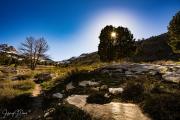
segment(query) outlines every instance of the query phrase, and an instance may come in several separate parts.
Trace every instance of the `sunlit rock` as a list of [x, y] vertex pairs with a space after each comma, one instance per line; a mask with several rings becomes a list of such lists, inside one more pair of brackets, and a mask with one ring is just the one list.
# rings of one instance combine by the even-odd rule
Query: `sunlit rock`
[[86, 81], [81, 81], [80, 83], [79, 81], [79, 86], [85, 87], [88, 86], [98, 86], [100, 84], [98, 82]]
[[70, 84], [69, 82], [66, 86], [66, 89], [67, 91], [75, 88], [72, 83], [71, 81]]
[[62, 99], [63, 98], [63, 94], [59, 93], [55, 93], [51, 96], [54, 98]]
[[112, 95], [117, 95], [123, 92], [123, 88], [119, 87], [121, 88], [109, 88], [109, 93], [114, 94]]

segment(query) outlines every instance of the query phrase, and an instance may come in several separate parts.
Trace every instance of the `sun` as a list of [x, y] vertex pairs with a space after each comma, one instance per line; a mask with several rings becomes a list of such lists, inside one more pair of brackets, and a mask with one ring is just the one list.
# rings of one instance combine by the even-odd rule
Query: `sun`
[[112, 38], [116, 38], [117, 34], [116, 32], [111, 32], [111, 36]]

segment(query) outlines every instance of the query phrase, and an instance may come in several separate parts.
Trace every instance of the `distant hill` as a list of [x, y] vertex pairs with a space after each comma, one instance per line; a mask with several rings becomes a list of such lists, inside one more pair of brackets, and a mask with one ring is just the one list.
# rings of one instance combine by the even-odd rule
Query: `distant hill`
[[[167, 43], [168, 39], [168, 37], [167, 33], [165, 33], [160, 35], [151, 37], [143, 40], [139, 41], [136, 42], [137, 46], [138, 52], [132, 59], [132, 60], [137, 62], [140, 61], [147, 61], [164, 60], [175, 59], [180, 58], [179, 56], [174, 54], [171, 48]], [[95, 63], [100, 62], [100, 59], [98, 54], [96, 53], [98, 52], [92, 52], [94, 53], [84, 54], [83, 54], [78, 57], [73, 57], [69, 59], [58, 62], [57, 63], [57, 64], [62, 65], [76, 65], [91, 64]]]
[[[17, 64], [23, 63], [23, 59], [25, 58], [23, 55], [18, 52], [14, 46], [11, 46], [7, 44], [0, 44], [0, 65], [4, 65]], [[54, 64], [54, 61], [48, 58], [45, 59], [41, 58], [40, 59], [39, 65], [40, 64]]]
[[96, 53], [98, 52], [95, 52], [91, 53], [81, 54], [81, 55], [77, 57], [73, 57], [69, 59], [57, 62], [57, 64], [62, 65], [89, 65], [95, 63], [100, 62], [100, 59], [98, 54]]
[[160, 60], [165, 59], [163, 60], [170, 59], [176, 59], [177, 57], [178, 56], [174, 54], [171, 48], [167, 43], [168, 39], [168, 37], [167, 33], [166, 33], [156, 36], [151, 37], [147, 39], [141, 41], [137, 41], [138, 51], [137, 55], [134, 58], [134, 60], [139, 61], [149, 61]]

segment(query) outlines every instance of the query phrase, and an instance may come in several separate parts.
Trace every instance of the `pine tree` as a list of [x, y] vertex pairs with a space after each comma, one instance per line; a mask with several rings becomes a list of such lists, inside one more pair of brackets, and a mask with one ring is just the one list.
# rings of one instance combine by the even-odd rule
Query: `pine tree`
[[173, 18], [170, 22], [168, 27], [168, 31], [169, 39], [168, 43], [172, 48], [175, 53], [180, 53], [180, 11], [174, 16], [173, 17]]
[[115, 60], [120, 59], [123, 57], [127, 57], [132, 55], [134, 53], [135, 49], [135, 40], [133, 39], [133, 35], [131, 33], [128, 29], [129, 28], [119, 27], [116, 28], [111, 25], [110, 26], [106, 26], [106, 27], [102, 29], [100, 36], [99, 35], [100, 43], [98, 49], [98, 53], [100, 56], [101, 61], [111, 61]]

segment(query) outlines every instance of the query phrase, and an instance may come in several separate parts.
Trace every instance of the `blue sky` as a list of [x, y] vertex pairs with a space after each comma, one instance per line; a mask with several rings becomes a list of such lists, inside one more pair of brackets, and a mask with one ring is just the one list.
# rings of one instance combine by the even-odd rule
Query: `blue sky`
[[73, 56], [77, 56], [83, 53], [87, 53], [91, 52], [96, 51], [99, 43], [98, 37], [102, 28], [106, 25], [123, 26], [129, 28], [134, 35], [136, 39], [143, 38], [147, 38], [154, 35], [158, 35], [162, 33], [167, 32], [167, 26], [175, 13], [180, 10], [180, 0], [0, 0], [0, 43], [7, 43], [13, 45], [17, 48], [19, 47], [21, 42], [22, 42], [29, 36], [33, 36], [37, 38], [42, 37], [42, 36], [48, 41], [50, 48], [48, 52], [52, 59], [57, 60], [61, 60], [69, 58]]

